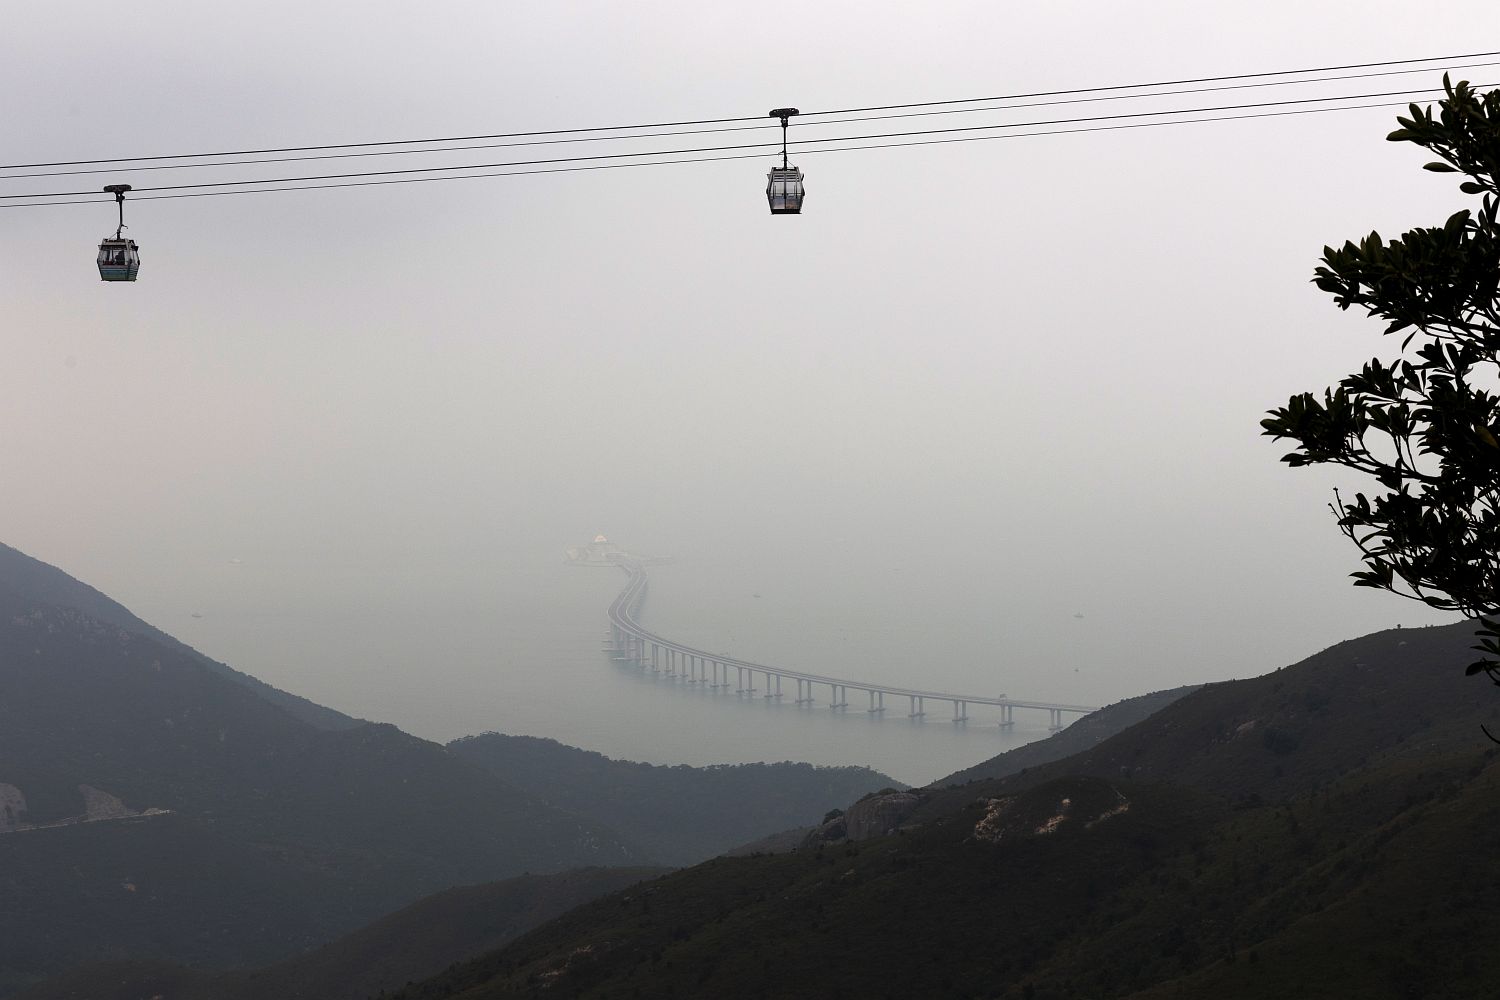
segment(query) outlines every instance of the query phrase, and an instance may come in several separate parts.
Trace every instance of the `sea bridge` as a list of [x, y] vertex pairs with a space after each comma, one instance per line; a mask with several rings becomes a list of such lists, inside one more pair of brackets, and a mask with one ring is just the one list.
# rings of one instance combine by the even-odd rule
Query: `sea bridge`
[[887, 712], [886, 697], [890, 697], [899, 711], [901, 698], [905, 698], [908, 718], [921, 721], [927, 715], [927, 703], [952, 707], [952, 723], [967, 723], [969, 706], [981, 705], [999, 708], [1000, 728], [1013, 728], [1015, 709], [1048, 712], [1050, 731], [1063, 729], [1065, 715], [1082, 715], [1096, 711], [1094, 707], [1010, 698], [1007, 694], [994, 697], [898, 687], [869, 682], [838, 678], [762, 664], [700, 649], [662, 637], [642, 626], [636, 618], [648, 587], [645, 571], [638, 563], [620, 563], [628, 576], [627, 584], [609, 607], [610, 635], [607, 645], [613, 658], [659, 674], [676, 682], [703, 685], [712, 691], [732, 691], [738, 696], [778, 700], [791, 693], [797, 705], [817, 705], [816, 691], [826, 688], [827, 706], [834, 711], [848, 710], [850, 692], [866, 694], [870, 716]]

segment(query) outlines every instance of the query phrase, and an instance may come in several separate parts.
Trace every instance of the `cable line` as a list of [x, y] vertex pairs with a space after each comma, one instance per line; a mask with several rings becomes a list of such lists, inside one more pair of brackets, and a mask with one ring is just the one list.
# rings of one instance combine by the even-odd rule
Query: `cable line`
[[[134, 172], [229, 167], [245, 165], [430, 154], [599, 141], [617, 141], [775, 129], [774, 123], [716, 128], [575, 138], [556, 138], [415, 149], [377, 150], [336, 153], [311, 153], [306, 155], [244, 160], [224, 160], [188, 163], [160, 163], [123, 167], [94, 167], [86, 169], [32, 172], [0, 176], [0, 181], [24, 178], [130, 173]], [[1130, 100], [1281, 86], [1290, 86], [1430, 72], [1427, 68], [1395, 70], [1300, 80], [1266, 81], [1182, 90], [1100, 96], [972, 108], [953, 108], [839, 119], [808, 123], [814, 125], [835, 125], [919, 117], [1006, 111], [1109, 101]], [[1470, 63], [1461, 68], [1484, 68], [1500, 66], [1500, 62]]]
[[806, 112], [805, 115], [824, 115], [847, 114], [998, 100], [1061, 96], [1092, 93], [1114, 90], [1220, 82], [1239, 79], [1252, 79], [1309, 73], [1337, 72], [1347, 70], [1421, 63], [1486, 58], [1500, 56], [1500, 50], [1456, 55], [1371, 62], [1301, 69], [1225, 75], [1103, 87], [1093, 87], [963, 99], [957, 99], [841, 109], [819, 112]]
[[[474, 164], [246, 180], [235, 180], [138, 187], [138, 192], [155, 192], [270, 184], [289, 184], [315, 181], [346, 180], [414, 174], [550, 165], [621, 159], [773, 148], [775, 144], [755, 143], [667, 150], [657, 150]], [[1201, 114], [1293, 106], [1344, 100], [1359, 100], [1433, 92], [1429, 89], [1412, 90], [1334, 97], [1304, 98], [1260, 103], [1126, 113], [1078, 118], [1068, 118], [1030, 122], [1008, 122], [996, 124], [822, 138], [809, 141], [838, 143], [967, 132], [1153, 118], [1169, 115]], [[78, 197], [93, 196], [93, 190], [0, 195], [3, 200]]]
[[596, 141], [600, 139], [627, 140], [770, 129], [778, 126], [766, 124], [672, 132], [646, 133], [578, 139], [553, 139], [414, 149], [315, 154], [300, 156], [177, 164], [153, 164], [141, 166], [95, 168], [79, 170], [55, 171], [15, 174], [0, 176], [0, 181], [19, 178], [84, 175], [89, 174], [113, 174], [153, 170], [190, 169], [275, 163], [439, 153]]
[[388, 140], [351, 143], [159, 155], [0, 165], [0, 170], [61, 166], [77, 166], [112, 163], [153, 161], [169, 159], [185, 159], [218, 156], [241, 156], [276, 153], [363, 148], [386, 145], [406, 145], [426, 143], [454, 142], [585, 133], [634, 129], [663, 128], [703, 124], [715, 124], [760, 121], [762, 116], [745, 117], [571, 129], [563, 129], [419, 139]]
[[[810, 125], [827, 125], [941, 115], [952, 115], [978, 112], [1014, 110], [1121, 100], [1130, 100], [1258, 88], [1328, 82], [1428, 72], [1432, 70], [1423, 68], [1300, 80], [1269, 81], [1148, 93], [1072, 98], [1062, 100], [1002, 105], [991, 105], [975, 108], [956, 108], [928, 111], [911, 111], [894, 114], [852, 118], [830, 119], [826, 121], [803, 123], [803, 127]], [[1432, 69], [1481, 68], [1500, 66], [1500, 62], [1483, 62], [1451, 67], [1435, 67]], [[1346, 95], [1351, 100], [1362, 95]]]
[[[162, 200], [349, 188], [605, 170], [752, 159], [761, 159], [762, 153], [738, 153], [724, 156], [703, 156], [684, 159], [553, 167], [434, 177], [409, 177], [324, 184], [288, 185], [275, 187], [142, 195], [133, 200]], [[798, 155], [806, 155], [984, 141], [1004, 140], [1095, 132], [1209, 123], [1383, 108], [1401, 106], [1404, 102], [1383, 103], [1316, 108], [1302, 108], [1171, 121], [1129, 122], [1069, 129], [972, 136], [836, 147], [798, 149]], [[82, 200], [26, 202], [0, 205], [0, 209], [95, 204], [103, 200], [90, 191], [91, 197]]]
[[[96, 166], [106, 164], [138, 163], [234, 156], [238, 157], [287, 153], [324, 153], [337, 150], [370, 149], [374, 147], [486, 141], [573, 135], [579, 138], [558, 141], [602, 141], [621, 137], [596, 133], [689, 127], [699, 125], [734, 125], [764, 121], [764, 116], [685, 120], [641, 124], [412, 139], [402, 139], [302, 146], [293, 146], [64, 161], [38, 162], [0, 165], [0, 170]], [[838, 109], [804, 114], [825, 116], [936, 107], [994, 101], [1104, 93], [1110, 91], [1258, 79], [1294, 75], [1489, 58], [1500, 56], [1500, 50], [1474, 53], [1192, 78], [1017, 94]], [[1319, 82], [1315, 80], [1287, 80], [1287, 84]], [[680, 134], [698, 134], [719, 130], [705, 129]], [[1427, 67], [1428, 72], [1444, 67]]]

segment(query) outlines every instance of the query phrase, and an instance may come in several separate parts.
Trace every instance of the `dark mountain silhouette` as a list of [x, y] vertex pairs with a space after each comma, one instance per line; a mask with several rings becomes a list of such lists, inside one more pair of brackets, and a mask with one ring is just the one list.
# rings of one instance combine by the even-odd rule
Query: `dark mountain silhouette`
[[531, 875], [484, 885], [449, 889], [417, 902], [349, 935], [292, 959], [260, 969], [222, 972], [195, 970], [167, 963], [126, 961], [89, 966], [22, 992], [16, 1000], [260, 1000], [273, 997], [283, 1000], [360, 1000], [436, 974], [452, 964], [501, 945], [536, 926], [596, 897], [665, 873], [664, 869], [628, 868], [592, 868], [547, 875]]
[[[213, 964], [264, 963], [318, 944], [441, 888], [588, 865], [640, 863], [643, 854], [600, 824], [553, 807], [438, 746], [380, 724], [327, 728], [312, 724], [298, 706], [274, 703], [181, 644], [160, 638], [106, 598], [54, 570], [44, 572], [9, 550], [0, 598], [0, 943], [0, 991], [89, 960], [125, 956]], [[92, 610], [46, 602], [26, 588], [32, 582], [51, 600], [78, 600]]]
[[[987, 778], [1001, 777], [1064, 758], [1090, 748], [1144, 719], [1174, 701], [1200, 688], [1197, 684], [1126, 699], [1093, 712], [1048, 738], [1028, 743], [930, 784], [929, 788], [941, 788]], [[860, 836], [871, 829], [882, 829], [891, 821], [900, 822], [928, 799], [928, 794], [870, 796], [868, 792], [857, 801], [848, 799], [848, 811], [819, 823], [785, 829], [739, 845], [727, 852], [734, 855], [783, 852], [796, 849], [806, 842]], [[800, 818], [805, 821], [818, 815], [815, 810], [805, 810]]]
[[1173, 702], [1200, 689], [1201, 685], [1189, 685], [1126, 699], [1092, 712], [1046, 739], [1032, 742], [1005, 752], [993, 758], [933, 782], [931, 786], [940, 787], [983, 779], [1003, 777], [1021, 770], [1069, 757], [1086, 750], [1151, 716]]
[[611, 759], [603, 755], [568, 747], [552, 740], [488, 733], [451, 742], [447, 749], [485, 767], [501, 779], [562, 808], [596, 818], [665, 863], [683, 865], [703, 861], [751, 839], [818, 816], [874, 790], [898, 785], [892, 778], [870, 769], [855, 767], [817, 767], [804, 763], [749, 764], [702, 767], [660, 766]]
[[1256, 678], [1208, 685], [1175, 701], [1142, 722], [1082, 753], [1028, 770], [1023, 780], [1035, 782], [1066, 773], [1178, 783], [1236, 800], [1284, 801], [1350, 773], [1390, 759], [1427, 757], [1472, 748], [1483, 739], [1481, 724], [1500, 732], [1500, 701], [1488, 686], [1466, 680], [1462, 670], [1472, 658], [1473, 625], [1460, 623], [1441, 627], [1389, 630], [1342, 642], [1296, 664]]
[[258, 679], [205, 656], [166, 633], [143, 621], [104, 594], [53, 567], [0, 542], [0, 591], [8, 590], [30, 602], [57, 607], [74, 608], [97, 620], [156, 640], [166, 647], [183, 651], [211, 670], [235, 681], [315, 727], [327, 729], [343, 729], [359, 725], [361, 721], [274, 687]]
[[[207, 969], [269, 964], [312, 949], [434, 891], [499, 878], [585, 866], [691, 861], [781, 825], [784, 817], [817, 812], [891, 780], [870, 770], [789, 764], [703, 769], [654, 767], [615, 761], [547, 741], [490, 736], [462, 741], [451, 751], [384, 725], [355, 721], [220, 665], [143, 622], [105, 595], [8, 547], [0, 557], [0, 994], [91, 961], [124, 960], [102, 975], [76, 972], [68, 989], [142, 989], [142, 997], [187, 988], [227, 991], [244, 983]], [[375, 928], [313, 954], [351, 956], [342, 966], [294, 959], [256, 975], [279, 990], [324, 990], [359, 964], [390, 973], [375, 990], [398, 985], [500, 943], [475, 937], [482, 927], [521, 928], [639, 871], [517, 881], [507, 888], [444, 896], [394, 919], [409, 944], [359, 945], [398, 935]], [[644, 846], [598, 819], [606, 814], [637, 831]]]
[[405, 998], [548, 996], [757, 997], [990, 997], [1044, 1000], [1079, 997], [1491, 997], [1500, 994], [1500, 963], [1484, 932], [1500, 915], [1500, 797], [1496, 748], [1478, 729], [1500, 716], [1500, 698], [1461, 672], [1470, 659], [1471, 625], [1381, 633], [1345, 643], [1265, 677], [1206, 686], [1070, 758], [954, 787], [930, 787], [897, 833], [859, 841], [822, 841], [790, 854], [719, 859], [581, 907], [508, 946], [399, 993]]

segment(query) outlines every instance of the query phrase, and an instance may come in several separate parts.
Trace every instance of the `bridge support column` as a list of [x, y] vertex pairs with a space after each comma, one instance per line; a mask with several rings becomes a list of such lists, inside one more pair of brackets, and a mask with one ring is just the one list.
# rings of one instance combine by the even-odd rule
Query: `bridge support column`
[[1064, 728], [1062, 721], [1062, 712], [1058, 709], [1049, 709], [1050, 717], [1049, 731], [1055, 732]]
[[924, 707], [924, 699], [920, 696], [909, 696], [909, 718], [916, 719], [923, 718], [925, 714]]
[[765, 696], [768, 699], [778, 699], [782, 698], [782, 688], [781, 690], [782, 675], [778, 674], [774, 675], [775, 684], [773, 693], [771, 685], [771, 679], [773, 675], [767, 674], [767, 690]]
[[1001, 717], [1000, 728], [1005, 729], [1013, 728], [1014, 724], [1013, 709], [1013, 705], [1003, 705], [1001, 708]]
[[957, 724], [967, 722], [967, 703], [961, 700], [953, 700], [953, 717], [952, 721]]
[[877, 691], [873, 690], [868, 692], [869, 696], [869, 706], [867, 710], [868, 714], [876, 714], [883, 713], [885, 709], [883, 702], [883, 691]]

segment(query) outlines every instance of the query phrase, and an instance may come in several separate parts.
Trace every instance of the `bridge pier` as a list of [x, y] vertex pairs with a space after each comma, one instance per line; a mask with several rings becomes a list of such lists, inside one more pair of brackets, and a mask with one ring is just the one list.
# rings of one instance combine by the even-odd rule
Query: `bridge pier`
[[[631, 581], [609, 608], [609, 625], [602, 644], [610, 658], [686, 684], [708, 685], [714, 691], [729, 689], [729, 666], [734, 665], [737, 673], [736, 693], [743, 696], [762, 693], [766, 700], [783, 698], [783, 679], [790, 678], [796, 683], [796, 704], [816, 704], [815, 685], [828, 685], [830, 711], [848, 710], [848, 687], [867, 692], [869, 715], [885, 712], [884, 694], [908, 696], [908, 718], [915, 723], [924, 719], [926, 698], [952, 702], [954, 724], [967, 722], [969, 702], [1000, 708], [1000, 728], [1014, 727], [1014, 708], [1049, 711], [1049, 731], [1063, 730], [1065, 713], [1084, 714], [1095, 710], [1079, 705], [1010, 700], [1004, 693], [994, 697], [962, 695], [905, 688], [887, 688], [727, 658], [682, 645], [645, 630], [635, 619], [643, 602], [646, 580], [638, 564], [624, 563]], [[764, 675], [764, 689], [756, 687], [756, 672]]]

